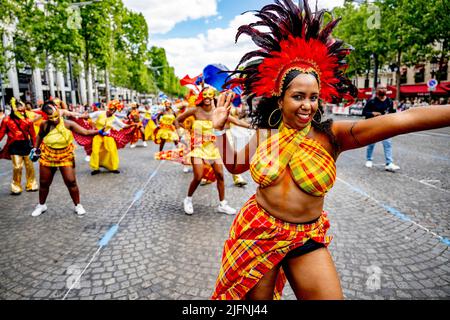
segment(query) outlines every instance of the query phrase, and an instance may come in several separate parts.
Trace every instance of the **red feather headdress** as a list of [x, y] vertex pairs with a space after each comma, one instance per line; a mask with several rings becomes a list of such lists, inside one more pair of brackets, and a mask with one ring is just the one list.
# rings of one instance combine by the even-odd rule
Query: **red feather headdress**
[[[357, 89], [344, 74], [347, 67], [345, 57], [351, 52], [351, 48], [347, 46], [340, 40], [336, 40], [331, 37], [331, 32], [337, 24], [339, 19], [333, 20], [322, 28], [324, 10], [312, 13], [306, 0], [300, 1], [298, 7], [290, 0], [276, 0], [274, 4], [267, 5], [255, 14], [260, 20], [254, 23], [240, 27], [236, 36], [236, 42], [242, 33], [250, 35], [255, 43], [261, 49], [250, 52], [243, 56], [236, 69], [229, 77], [238, 74], [239, 76], [228, 81], [226, 85], [236, 86], [241, 85], [244, 89], [244, 94], [251, 98], [260, 96], [269, 98], [281, 96], [285, 78], [293, 69], [306, 73], [314, 73], [319, 80], [320, 98], [324, 101], [335, 103], [345, 99], [352, 103], [357, 94]], [[271, 32], [262, 32], [254, 27], [268, 27]], [[244, 68], [238, 68], [245, 63]]]

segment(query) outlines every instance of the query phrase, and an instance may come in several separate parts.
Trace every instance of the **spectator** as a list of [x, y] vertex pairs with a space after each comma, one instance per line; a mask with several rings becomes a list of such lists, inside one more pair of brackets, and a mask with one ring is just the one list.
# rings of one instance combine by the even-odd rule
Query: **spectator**
[[[383, 115], [389, 113], [395, 113], [392, 100], [386, 95], [387, 88], [383, 85], [378, 85], [375, 98], [368, 101], [363, 111], [363, 115], [367, 119]], [[383, 145], [386, 165], [384, 170], [393, 172], [400, 169], [400, 167], [394, 164], [392, 154], [392, 141], [390, 138], [382, 141]], [[373, 152], [375, 147], [375, 143], [368, 145], [367, 149], [366, 158], [366, 162], [365, 166], [369, 168], [373, 167]]]

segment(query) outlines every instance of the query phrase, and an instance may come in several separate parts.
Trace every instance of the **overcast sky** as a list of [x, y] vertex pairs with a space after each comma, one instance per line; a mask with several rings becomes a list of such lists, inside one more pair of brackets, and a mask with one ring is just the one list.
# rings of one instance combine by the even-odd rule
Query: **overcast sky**
[[[245, 11], [258, 9], [274, 1], [268, 0], [123, 0], [126, 6], [136, 12], [142, 12], [148, 23], [150, 35], [150, 46], [157, 46], [165, 48], [169, 64], [175, 68], [176, 75], [181, 78], [187, 74], [191, 77], [199, 75], [207, 64], [222, 63], [230, 69], [234, 69], [243, 54], [254, 49], [255, 47], [248, 36], [243, 35], [235, 45], [234, 40], [237, 29], [240, 25], [247, 24], [255, 19], [251, 13], [240, 15]], [[318, 0], [318, 8], [330, 8], [343, 4], [344, 0]], [[310, 5], [315, 7], [315, 1], [311, 0]]]

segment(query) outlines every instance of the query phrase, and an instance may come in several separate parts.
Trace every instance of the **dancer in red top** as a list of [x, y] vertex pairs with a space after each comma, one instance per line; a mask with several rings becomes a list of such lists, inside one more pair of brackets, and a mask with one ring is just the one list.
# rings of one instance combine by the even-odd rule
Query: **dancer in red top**
[[38, 191], [38, 185], [35, 177], [35, 173], [33, 165], [28, 156], [35, 142], [36, 136], [33, 123], [27, 116], [25, 104], [20, 101], [16, 101], [13, 97], [11, 101], [12, 109], [11, 115], [5, 117], [1, 123], [0, 130], [0, 142], [6, 134], [8, 138], [6, 144], [0, 152], [0, 159], [7, 159], [12, 161], [13, 169], [13, 175], [11, 185], [11, 192], [14, 196], [20, 194], [23, 190], [21, 184], [22, 169], [25, 165], [26, 173], [26, 191]]

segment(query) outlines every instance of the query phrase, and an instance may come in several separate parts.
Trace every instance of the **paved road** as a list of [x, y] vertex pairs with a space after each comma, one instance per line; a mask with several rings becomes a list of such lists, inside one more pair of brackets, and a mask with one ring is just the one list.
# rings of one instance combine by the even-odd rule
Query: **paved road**
[[[77, 175], [83, 203], [88, 213], [84, 218], [76, 216], [68, 193], [59, 174], [55, 178], [48, 201], [49, 211], [36, 219], [29, 216], [37, 202], [37, 193], [25, 193], [19, 196], [9, 196], [10, 162], [0, 160], [0, 299], [137, 299], [209, 299], [219, 270], [222, 247], [233, 218], [214, 211], [218, 203], [216, 187], [211, 185], [200, 187], [194, 197], [195, 214], [190, 217], [184, 214], [181, 203], [192, 175], [182, 173], [182, 168], [174, 163], [153, 161], [156, 146], [146, 147], [120, 149], [122, 174], [118, 175], [105, 173], [92, 177], [81, 148], [77, 149]], [[329, 248], [335, 261], [347, 299], [450, 299], [450, 211], [450, 128], [394, 137], [394, 161], [403, 168], [398, 173], [384, 172], [382, 144], [377, 144], [373, 169], [364, 168], [364, 148], [343, 153], [338, 162], [338, 180], [324, 202], [332, 224], [330, 232], [335, 237]], [[254, 192], [256, 187], [246, 172], [245, 177], [249, 183], [245, 188], [233, 187], [230, 174], [226, 174], [226, 192], [229, 203], [238, 209]], [[100, 241], [119, 220], [118, 230], [104, 247], [98, 246]], [[81, 273], [81, 287], [68, 290]], [[283, 299], [295, 299], [293, 292], [287, 287]]]

